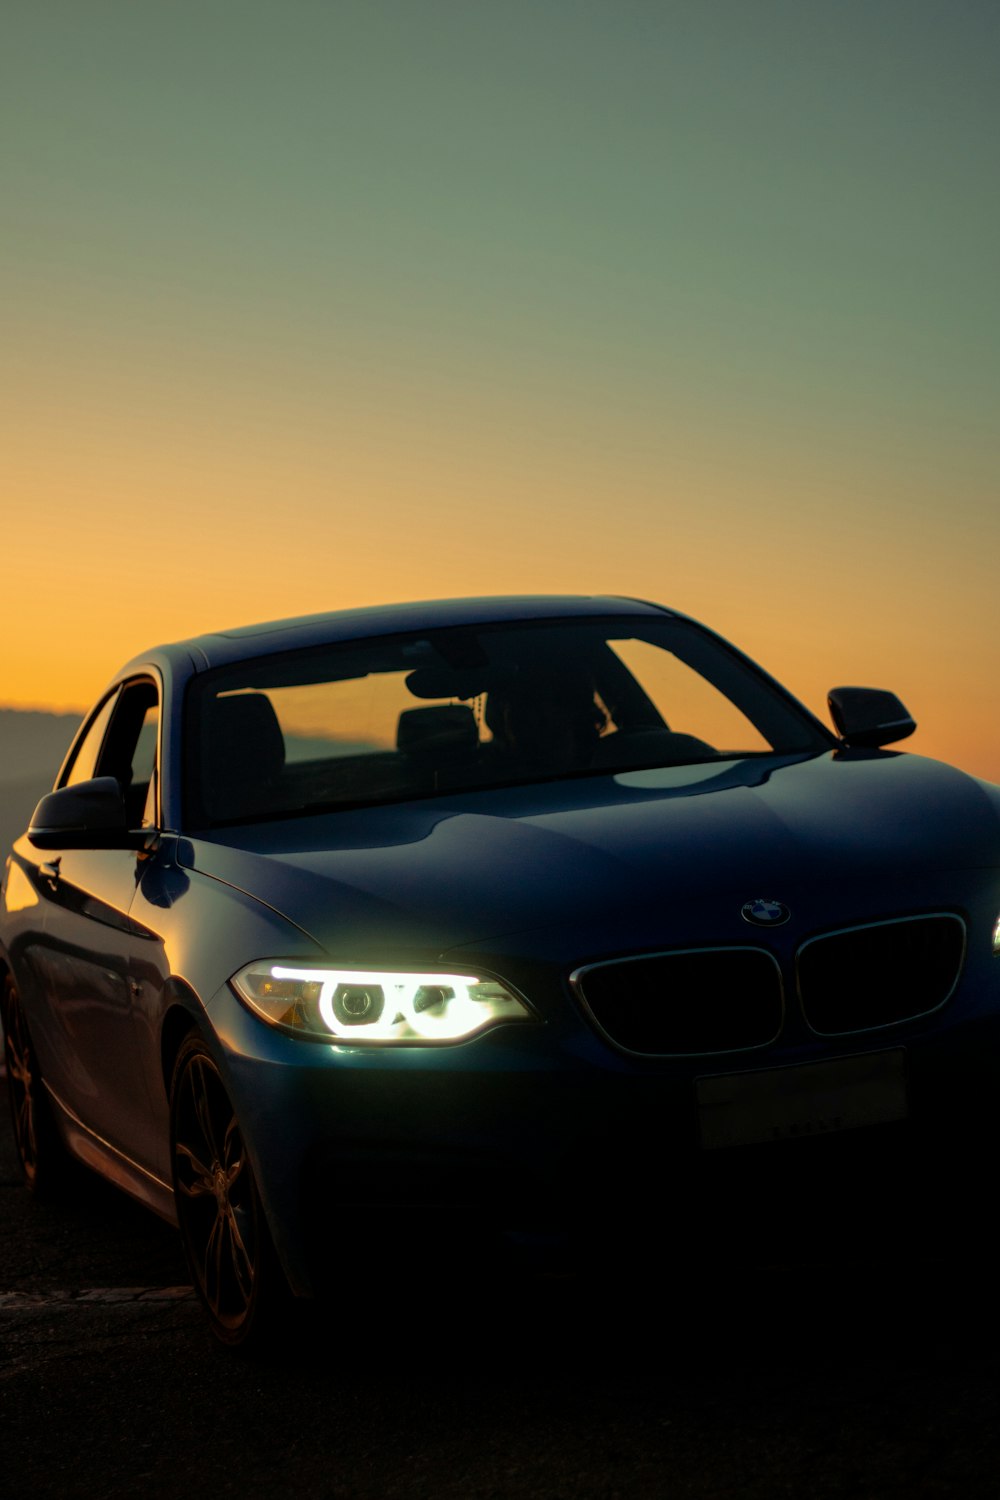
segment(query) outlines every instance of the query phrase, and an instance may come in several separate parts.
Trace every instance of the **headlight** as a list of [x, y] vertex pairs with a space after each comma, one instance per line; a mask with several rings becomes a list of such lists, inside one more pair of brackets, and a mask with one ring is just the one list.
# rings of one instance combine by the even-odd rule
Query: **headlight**
[[337, 1038], [353, 1044], [376, 1042], [451, 1042], [463, 1040], [500, 1023], [535, 1019], [525, 1004], [498, 981], [466, 974], [313, 968], [266, 960], [251, 964], [234, 976], [231, 982], [239, 996], [266, 1022], [297, 1034], [329, 1040]]

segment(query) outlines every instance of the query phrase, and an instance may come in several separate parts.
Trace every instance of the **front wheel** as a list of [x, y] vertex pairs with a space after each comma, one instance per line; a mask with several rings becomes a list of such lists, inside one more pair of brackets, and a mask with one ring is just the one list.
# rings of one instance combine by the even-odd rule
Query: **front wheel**
[[52, 1110], [42, 1079], [19, 993], [12, 977], [8, 975], [4, 980], [0, 1008], [4, 1037], [4, 1048], [14, 1140], [25, 1186], [38, 1198], [50, 1196], [59, 1187], [65, 1174], [67, 1159], [65, 1149], [59, 1137]]
[[190, 1274], [217, 1338], [230, 1347], [249, 1348], [275, 1332], [291, 1300], [270, 1238], [254, 1174], [240, 1126], [216, 1064], [200, 1037], [192, 1035], [183, 1044], [174, 1067], [170, 1106], [170, 1128], [176, 1213]]

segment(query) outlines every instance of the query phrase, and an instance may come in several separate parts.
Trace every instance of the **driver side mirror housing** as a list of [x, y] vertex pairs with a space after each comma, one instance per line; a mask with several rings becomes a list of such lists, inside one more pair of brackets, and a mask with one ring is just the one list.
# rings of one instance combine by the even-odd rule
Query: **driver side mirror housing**
[[100, 777], [60, 788], [42, 798], [35, 809], [27, 834], [29, 841], [38, 849], [126, 849], [143, 847], [150, 830], [130, 831], [127, 825], [125, 801], [118, 781], [113, 777]]
[[837, 731], [846, 746], [854, 748], [877, 748], [900, 740], [912, 734], [917, 726], [900, 699], [892, 692], [878, 689], [844, 686], [831, 689], [828, 695], [829, 713]]

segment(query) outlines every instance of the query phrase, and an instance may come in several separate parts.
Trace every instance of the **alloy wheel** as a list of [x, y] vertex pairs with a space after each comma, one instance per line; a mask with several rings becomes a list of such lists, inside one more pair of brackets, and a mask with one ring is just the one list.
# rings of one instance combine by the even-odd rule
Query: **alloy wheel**
[[242, 1345], [258, 1338], [280, 1283], [253, 1173], [240, 1126], [216, 1064], [199, 1038], [191, 1037], [182, 1048], [175, 1068], [171, 1104], [171, 1140], [177, 1217], [192, 1278], [216, 1334], [225, 1344]]
[[43, 1196], [58, 1186], [65, 1163], [64, 1147], [59, 1139], [28, 1027], [21, 998], [13, 978], [8, 975], [4, 981], [0, 1010], [2, 1014], [5, 1058], [8, 1077], [8, 1090], [14, 1139], [25, 1185], [35, 1196]]

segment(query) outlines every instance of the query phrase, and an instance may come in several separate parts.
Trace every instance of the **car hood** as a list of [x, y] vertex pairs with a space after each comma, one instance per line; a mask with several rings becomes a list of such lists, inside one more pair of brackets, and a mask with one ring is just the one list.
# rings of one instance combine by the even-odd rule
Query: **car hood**
[[761, 897], [788, 904], [800, 930], [956, 900], [945, 873], [1000, 865], [1000, 791], [943, 764], [908, 754], [860, 751], [805, 757], [766, 757], [536, 784], [218, 831], [211, 836], [178, 840], [177, 862], [247, 892], [294, 923], [340, 960], [370, 963], [435, 955], [467, 945], [475, 949], [504, 934], [562, 931], [578, 953], [680, 942], [746, 941], [751, 931], [741, 917], [743, 903]]

